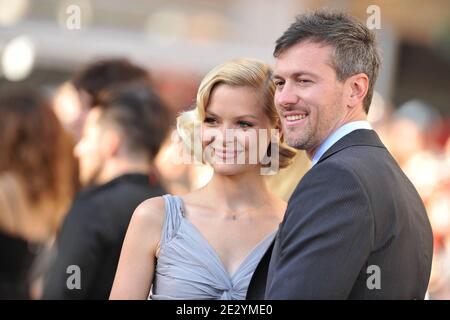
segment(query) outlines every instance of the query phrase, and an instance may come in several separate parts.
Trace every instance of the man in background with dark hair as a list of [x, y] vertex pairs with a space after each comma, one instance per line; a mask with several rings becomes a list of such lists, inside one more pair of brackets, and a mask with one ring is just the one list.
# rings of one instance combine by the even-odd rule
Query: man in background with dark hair
[[95, 101], [102, 92], [112, 86], [116, 86], [122, 84], [129, 84], [133, 82], [144, 82], [151, 86], [151, 77], [147, 70], [146, 70], [124, 58], [113, 58], [109, 59], [98, 60], [91, 63], [86, 66], [73, 76], [71, 82], [81, 95], [84, 95], [85, 99], [83, 101], [88, 109], [93, 106]]
[[94, 105], [100, 93], [110, 87], [135, 82], [140, 82], [147, 83], [151, 87], [151, 77], [147, 70], [135, 64], [124, 58], [107, 58], [93, 61], [85, 66], [79, 71], [68, 81], [59, 88], [54, 100], [54, 105], [55, 111], [60, 119], [71, 134], [76, 142], [79, 140], [85, 119], [88, 112]]
[[95, 98], [95, 106], [91, 108], [87, 116], [82, 136], [75, 149], [80, 165], [80, 179], [83, 185], [88, 187], [78, 195], [67, 215], [56, 241], [57, 254], [45, 280], [43, 299], [107, 299], [111, 289], [122, 245], [131, 216], [138, 204], [148, 198], [163, 195], [165, 191], [158, 181], [153, 163], [154, 158], [169, 129], [169, 120], [167, 111], [158, 97], [145, 81], [110, 88]]

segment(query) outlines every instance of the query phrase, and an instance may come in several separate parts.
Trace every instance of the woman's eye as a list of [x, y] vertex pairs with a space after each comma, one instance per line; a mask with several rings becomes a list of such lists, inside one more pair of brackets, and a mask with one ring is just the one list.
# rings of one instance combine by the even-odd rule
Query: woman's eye
[[239, 121], [238, 123], [239, 127], [244, 128], [248, 128], [253, 126], [254, 125], [250, 123], [245, 121]]
[[214, 124], [216, 122], [215, 118], [209, 117], [205, 117], [204, 122], [210, 124]]

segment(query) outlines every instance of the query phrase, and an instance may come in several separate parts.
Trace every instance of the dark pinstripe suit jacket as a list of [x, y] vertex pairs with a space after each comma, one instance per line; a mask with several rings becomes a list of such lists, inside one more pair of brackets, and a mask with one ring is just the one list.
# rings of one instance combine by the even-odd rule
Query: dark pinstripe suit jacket
[[289, 200], [287, 210], [275, 240], [256, 269], [248, 290], [246, 299], [423, 299], [427, 289], [430, 274], [433, 244], [431, 227], [423, 204], [416, 190], [382, 143], [374, 131], [361, 129], [352, 132], [339, 140], [323, 155], [319, 161], [302, 179]]

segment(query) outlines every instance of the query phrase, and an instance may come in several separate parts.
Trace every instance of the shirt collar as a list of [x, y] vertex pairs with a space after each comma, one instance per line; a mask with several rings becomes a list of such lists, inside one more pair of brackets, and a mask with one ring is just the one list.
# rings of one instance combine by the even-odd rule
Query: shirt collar
[[355, 121], [353, 122], [347, 123], [340, 127], [327, 137], [324, 141], [319, 147], [315, 153], [312, 159], [312, 167], [316, 164], [326, 151], [339, 140], [345, 136], [353, 131], [360, 129], [367, 129], [371, 130], [372, 128], [368, 121]]

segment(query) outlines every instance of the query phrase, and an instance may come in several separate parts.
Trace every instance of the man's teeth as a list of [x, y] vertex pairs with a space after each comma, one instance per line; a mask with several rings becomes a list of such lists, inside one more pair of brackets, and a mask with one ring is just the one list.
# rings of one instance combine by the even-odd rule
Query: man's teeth
[[289, 121], [294, 121], [303, 119], [307, 116], [304, 114], [302, 115], [292, 115], [286, 116], [286, 119]]

